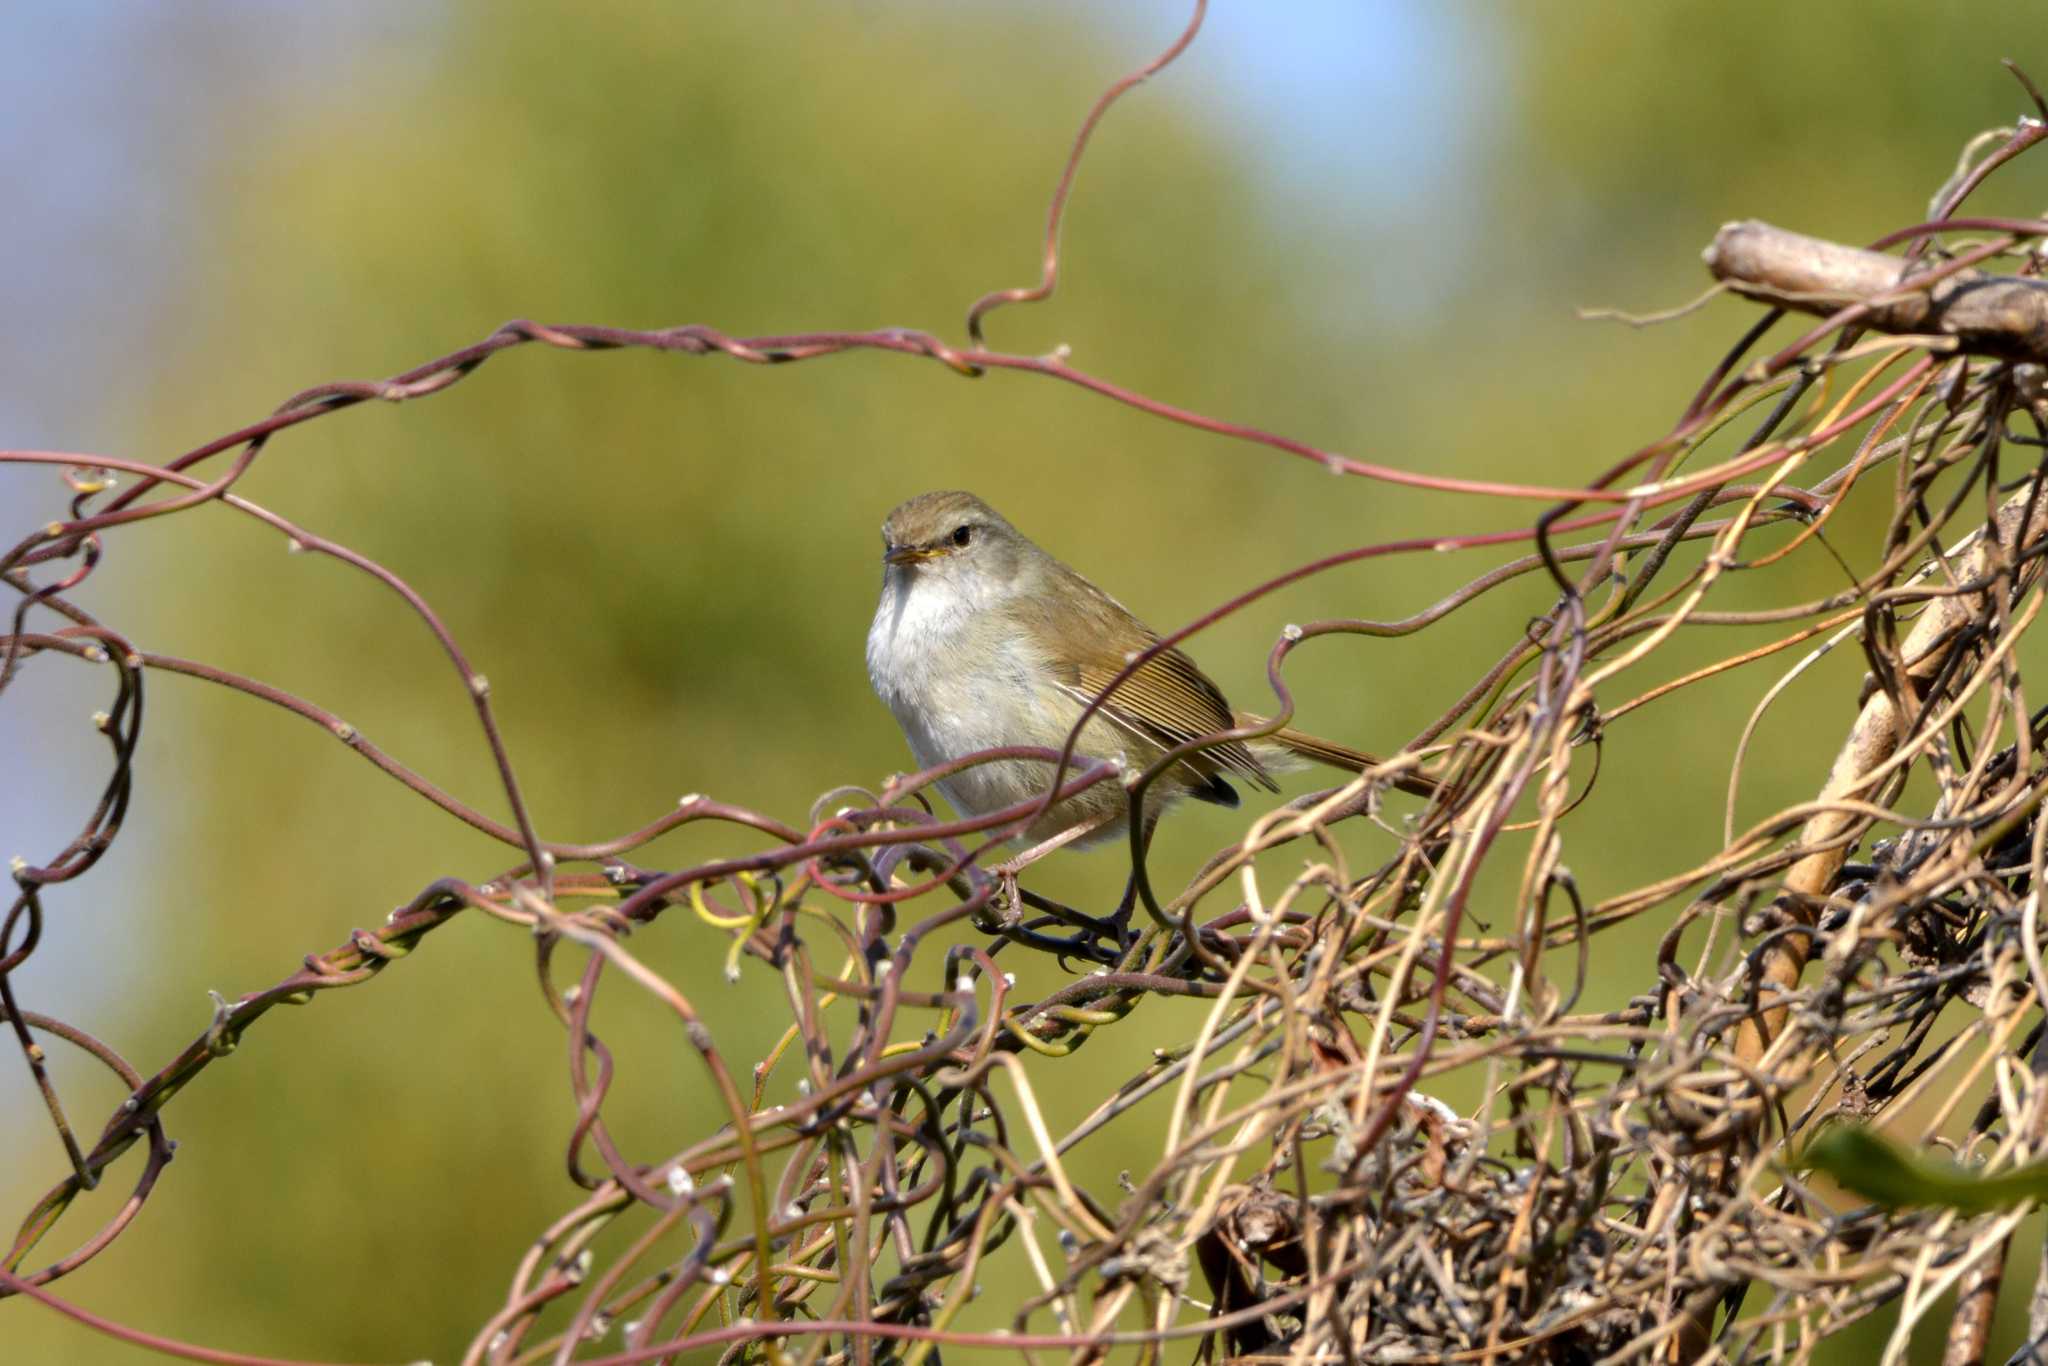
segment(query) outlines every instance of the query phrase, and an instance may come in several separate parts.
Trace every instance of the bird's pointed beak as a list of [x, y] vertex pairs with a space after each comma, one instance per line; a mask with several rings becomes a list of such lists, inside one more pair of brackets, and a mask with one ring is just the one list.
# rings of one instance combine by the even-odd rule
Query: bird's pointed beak
[[940, 552], [934, 549], [911, 546], [890, 546], [885, 549], [882, 559], [887, 565], [908, 566], [933, 557]]

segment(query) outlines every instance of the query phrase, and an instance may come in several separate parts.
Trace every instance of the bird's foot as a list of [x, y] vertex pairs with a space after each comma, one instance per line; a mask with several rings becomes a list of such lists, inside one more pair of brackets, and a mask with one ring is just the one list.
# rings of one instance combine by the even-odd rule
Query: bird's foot
[[[1073, 957], [1095, 965], [1113, 967], [1120, 963], [1137, 938], [1124, 919], [1108, 919], [1089, 915], [1037, 894], [1014, 888], [1019, 910], [1026, 907], [1044, 913], [1020, 927], [1032, 932], [1027, 939], [1033, 946], [1055, 952], [1064, 968], [1066, 958]], [[1070, 935], [1058, 937], [1035, 932], [1061, 926], [1072, 931]], [[1019, 926], [1014, 912], [1006, 922], [1010, 926]], [[1026, 938], [1012, 932], [1012, 938]]]
[[1004, 938], [1030, 948], [1053, 955], [1064, 970], [1074, 970], [1068, 960], [1073, 959], [1100, 968], [1114, 968], [1122, 961], [1124, 949], [1119, 942], [1106, 936], [1106, 925], [1095, 929], [1078, 929], [1072, 935], [1058, 936], [1044, 931], [1069, 923], [1053, 917], [1040, 917], [1005, 933]]

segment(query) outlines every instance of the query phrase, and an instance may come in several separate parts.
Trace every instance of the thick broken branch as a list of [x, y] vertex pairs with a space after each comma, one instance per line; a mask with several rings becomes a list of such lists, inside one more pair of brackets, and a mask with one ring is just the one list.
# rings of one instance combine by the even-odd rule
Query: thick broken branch
[[1826, 317], [1858, 304], [1870, 308], [1861, 324], [1886, 333], [1949, 336], [1961, 350], [2019, 360], [2048, 361], [2048, 282], [1964, 269], [1921, 287], [1913, 279], [1939, 269], [1939, 261], [1908, 262], [1884, 253], [1849, 247], [1750, 220], [1725, 224], [1702, 256], [1711, 272], [1736, 292], [1760, 302]]

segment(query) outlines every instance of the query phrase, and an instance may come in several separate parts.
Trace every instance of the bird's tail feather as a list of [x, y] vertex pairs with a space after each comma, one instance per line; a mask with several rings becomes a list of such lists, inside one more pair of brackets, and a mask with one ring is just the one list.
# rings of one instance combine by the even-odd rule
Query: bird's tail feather
[[[1382, 765], [1383, 760], [1366, 752], [1289, 727], [1284, 726], [1263, 738], [1263, 743], [1275, 746], [1303, 759], [1346, 771], [1360, 772]], [[1433, 796], [1439, 787], [1435, 781], [1419, 773], [1405, 772], [1394, 777], [1393, 785], [1404, 791], [1423, 797]], [[1257, 726], [1266, 724], [1267, 719], [1250, 713], [1241, 713], [1236, 717], [1240, 726]]]

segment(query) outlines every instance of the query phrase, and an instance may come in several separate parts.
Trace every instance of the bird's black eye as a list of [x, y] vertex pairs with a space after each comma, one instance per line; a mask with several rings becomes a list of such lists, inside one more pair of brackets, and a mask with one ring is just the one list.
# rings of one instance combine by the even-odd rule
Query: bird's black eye
[[954, 546], [964, 548], [970, 543], [972, 528], [968, 525], [961, 525], [954, 530], [950, 539]]

